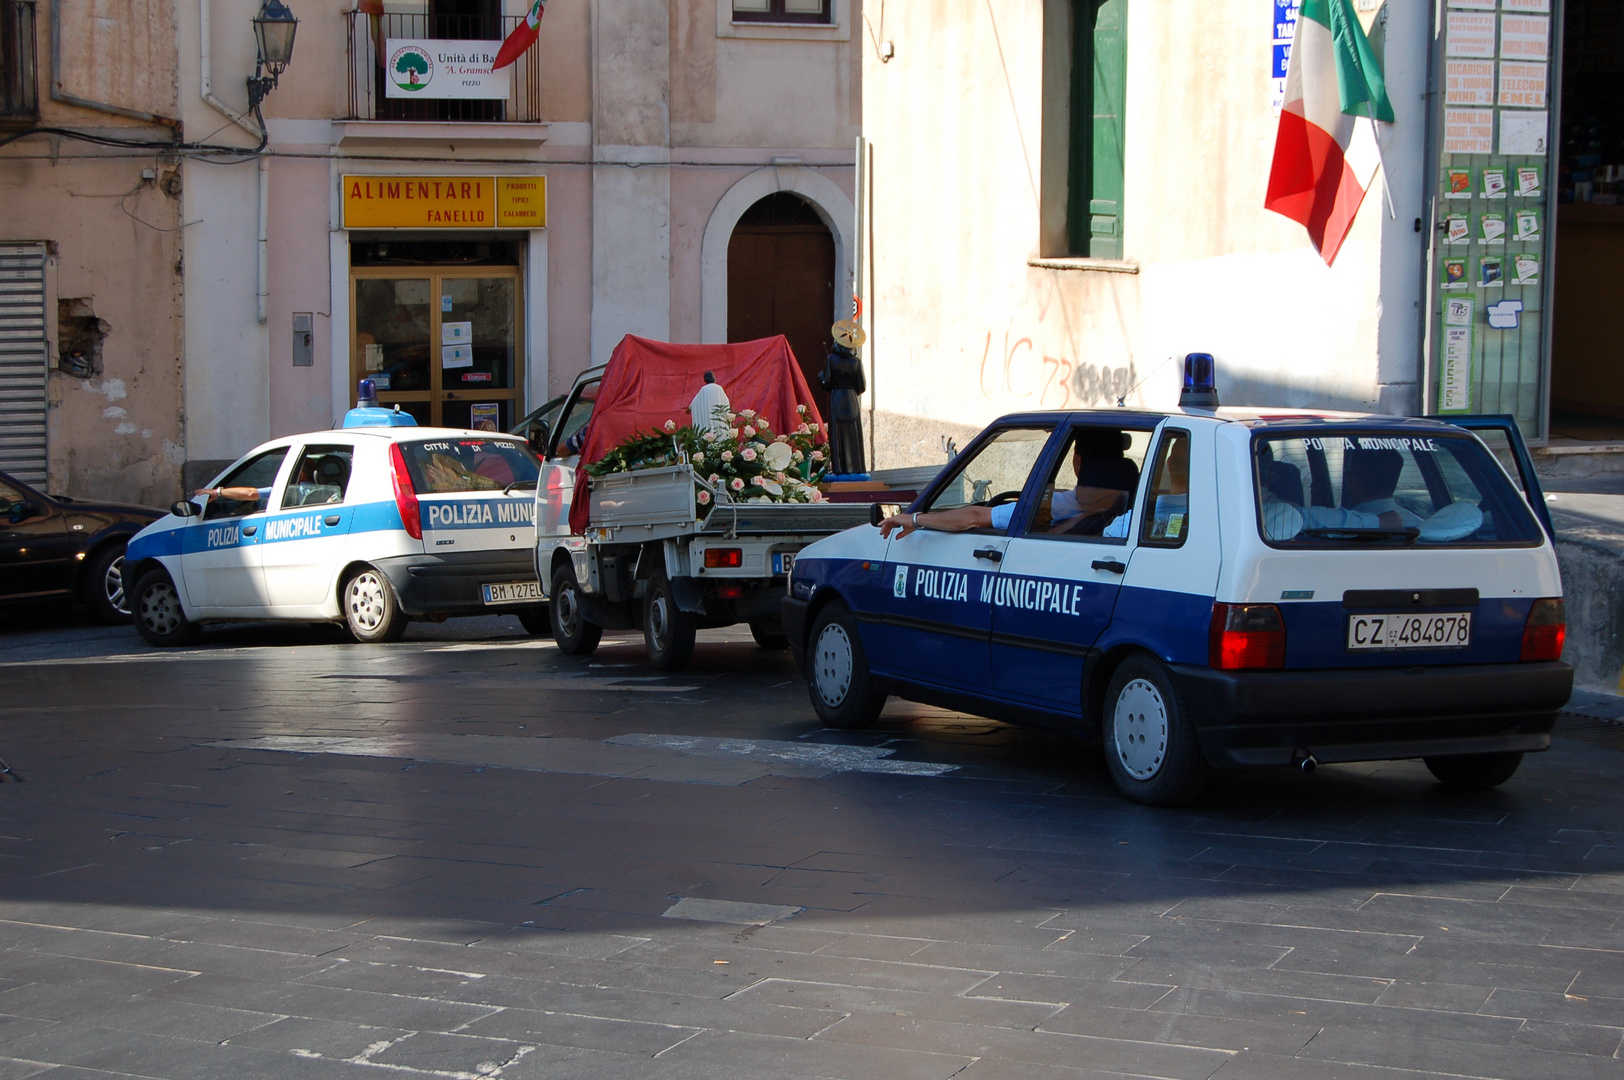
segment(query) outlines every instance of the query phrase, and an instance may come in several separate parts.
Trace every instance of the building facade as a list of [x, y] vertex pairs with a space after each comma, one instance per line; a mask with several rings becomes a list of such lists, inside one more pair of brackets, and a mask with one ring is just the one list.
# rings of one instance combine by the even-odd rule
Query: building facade
[[1613, 188], [1624, 172], [1624, 119], [1611, 92], [1623, 55], [1624, 5], [1614, 0], [1454, 0], [1433, 4], [1355, 0], [1352, 5], [1383, 66], [1396, 122], [1379, 126], [1383, 165], [1333, 266], [1324, 265], [1299, 224], [1264, 209], [1285, 66], [1297, 10], [1290, 0], [1209, 5], [1183, 0], [947, 0], [942, 5], [893, 7], [864, 53], [864, 129], [873, 157], [863, 182], [872, 244], [860, 288], [867, 294], [877, 465], [940, 461], [941, 445], [1012, 409], [1173, 403], [1185, 352], [1215, 353], [1226, 402], [1389, 411], [1514, 413], [1531, 441], [1559, 445], [1624, 439], [1624, 380], [1615, 305], [1599, 302], [1615, 275], [1612, 245], [1624, 238]]
[[184, 177], [174, 147], [179, 129], [175, 72], [175, 5], [169, 0], [60, 4], [42, 0], [0, 0], [0, 470], [56, 493], [162, 503], [177, 496], [184, 447], [182, 288]]
[[[848, 312], [854, 251], [852, 165], [860, 112], [859, 0], [557, 0], [547, 8], [536, 44], [510, 69], [494, 76], [477, 71], [529, 7], [516, 0], [293, 0], [299, 23], [292, 60], [263, 103], [264, 130], [249, 105], [246, 79], [257, 72], [252, 20], [261, 0], [4, 0], [5, 10], [31, 13], [38, 106], [6, 114], [9, 132], [35, 131], [0, 150], [0, 273], [35, 273], [38, 303], [0, 308], [38, 329], [18, 363], [37, 384], [22, 408], [3, 396], [0, 447], [34, 421], [51, 490], [164, 502], [267, 437], [332, 426], [352, 404], [360, 377], [422, 422], [508, 429], [632, 333], [676, 341], [728, 341], [785, 331], [808, 369], [820, 366], [829, 324]], [[76, 98], [125, 92], [113, 113], [50, 97], [80, 52], [110, 89], [94, 82]], [[104, 325], [89, 377], [63, 374], [72, 327]], [[36, 130], [40, 126], [118, 129], [155, 147], [83, 145]], [[51, 19], [80, 20], [62, 39], [95, 32], [54, 58]], [[0, 63], [0, 84], [29, 81], [23, 64]]]

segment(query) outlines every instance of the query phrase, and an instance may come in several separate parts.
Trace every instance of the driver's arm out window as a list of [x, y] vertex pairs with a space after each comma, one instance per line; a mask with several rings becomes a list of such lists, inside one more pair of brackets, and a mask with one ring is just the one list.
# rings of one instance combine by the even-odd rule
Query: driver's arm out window
[[973, 451], [967, 451], [963, 460], [953, 462], [949, 478], [925, 506], [923, 511], [938, 512], [969, 505], [986, 506], [993, 512], [993, 532], [1007, 532], [1014, 507], [1052, 434], [1049, 428], [1010, 428], [999, 432]]
[[1034, 505], [1026, 538], [1099, 541], [1125, 543], [1142, 466], [1149, 448], [1150, 432], [1097, 425], [1074, 427]]
[[268, 451], [246, 461], [220, 480], [214, 488], [249, 487], [258, 489], [259, 495], [256, 500], [232, 500], [221, 497], [210, 497], [202, 517], [207, 520], [243, 516], [264, 511], [267, 507], [269, 494], [288, 451], [286, 446]]

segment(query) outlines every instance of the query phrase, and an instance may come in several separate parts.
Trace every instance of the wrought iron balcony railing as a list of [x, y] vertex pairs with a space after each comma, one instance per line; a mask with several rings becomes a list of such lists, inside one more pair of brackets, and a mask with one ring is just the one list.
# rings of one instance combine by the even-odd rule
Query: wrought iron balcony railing
[[520, 16], [485, 16], [388, 13], [376, 16], [354, 11], [345, 13], [348, 27], [349, 119], [376, 120], [482, 122], [534, 122], [540, 120], [540, 71], [534, 46], [510, 67], [509, 96], [504, 100], [442, 98], [390, 97], [389, 51], [386, 43], [392, 39], [421, 39], [501, 42], [521, 20]]

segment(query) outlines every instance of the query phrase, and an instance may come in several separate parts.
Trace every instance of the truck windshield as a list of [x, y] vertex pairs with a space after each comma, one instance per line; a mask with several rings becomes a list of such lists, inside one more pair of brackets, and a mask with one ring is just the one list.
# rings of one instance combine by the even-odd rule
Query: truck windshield
[[530, 483], [538, 479], [538, 462], [525, 444], [509, 440], [470, 437], [442, 440], [400, 443], [401, 451], [418, 495], [503, 489], [516, 482]]
[[1260, 436], [1252, 443], [1259, 529], [1270, 546], [1351, 548], [1371, 545], [1472, 547], [1539, 544], [1543, 535], [1530, 510], [1489, 452], [1471, 435], [1344, 429]]

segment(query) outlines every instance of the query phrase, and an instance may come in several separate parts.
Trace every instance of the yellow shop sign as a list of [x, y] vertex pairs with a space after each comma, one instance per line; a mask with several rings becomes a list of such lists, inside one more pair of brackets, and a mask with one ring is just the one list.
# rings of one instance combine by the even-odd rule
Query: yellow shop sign
[[545, 177], [441, 176], [346, 176], [342, 178], [343, 221], [345, 228], [450, 228], [457, 229], [544, 228], [546, 199]]

